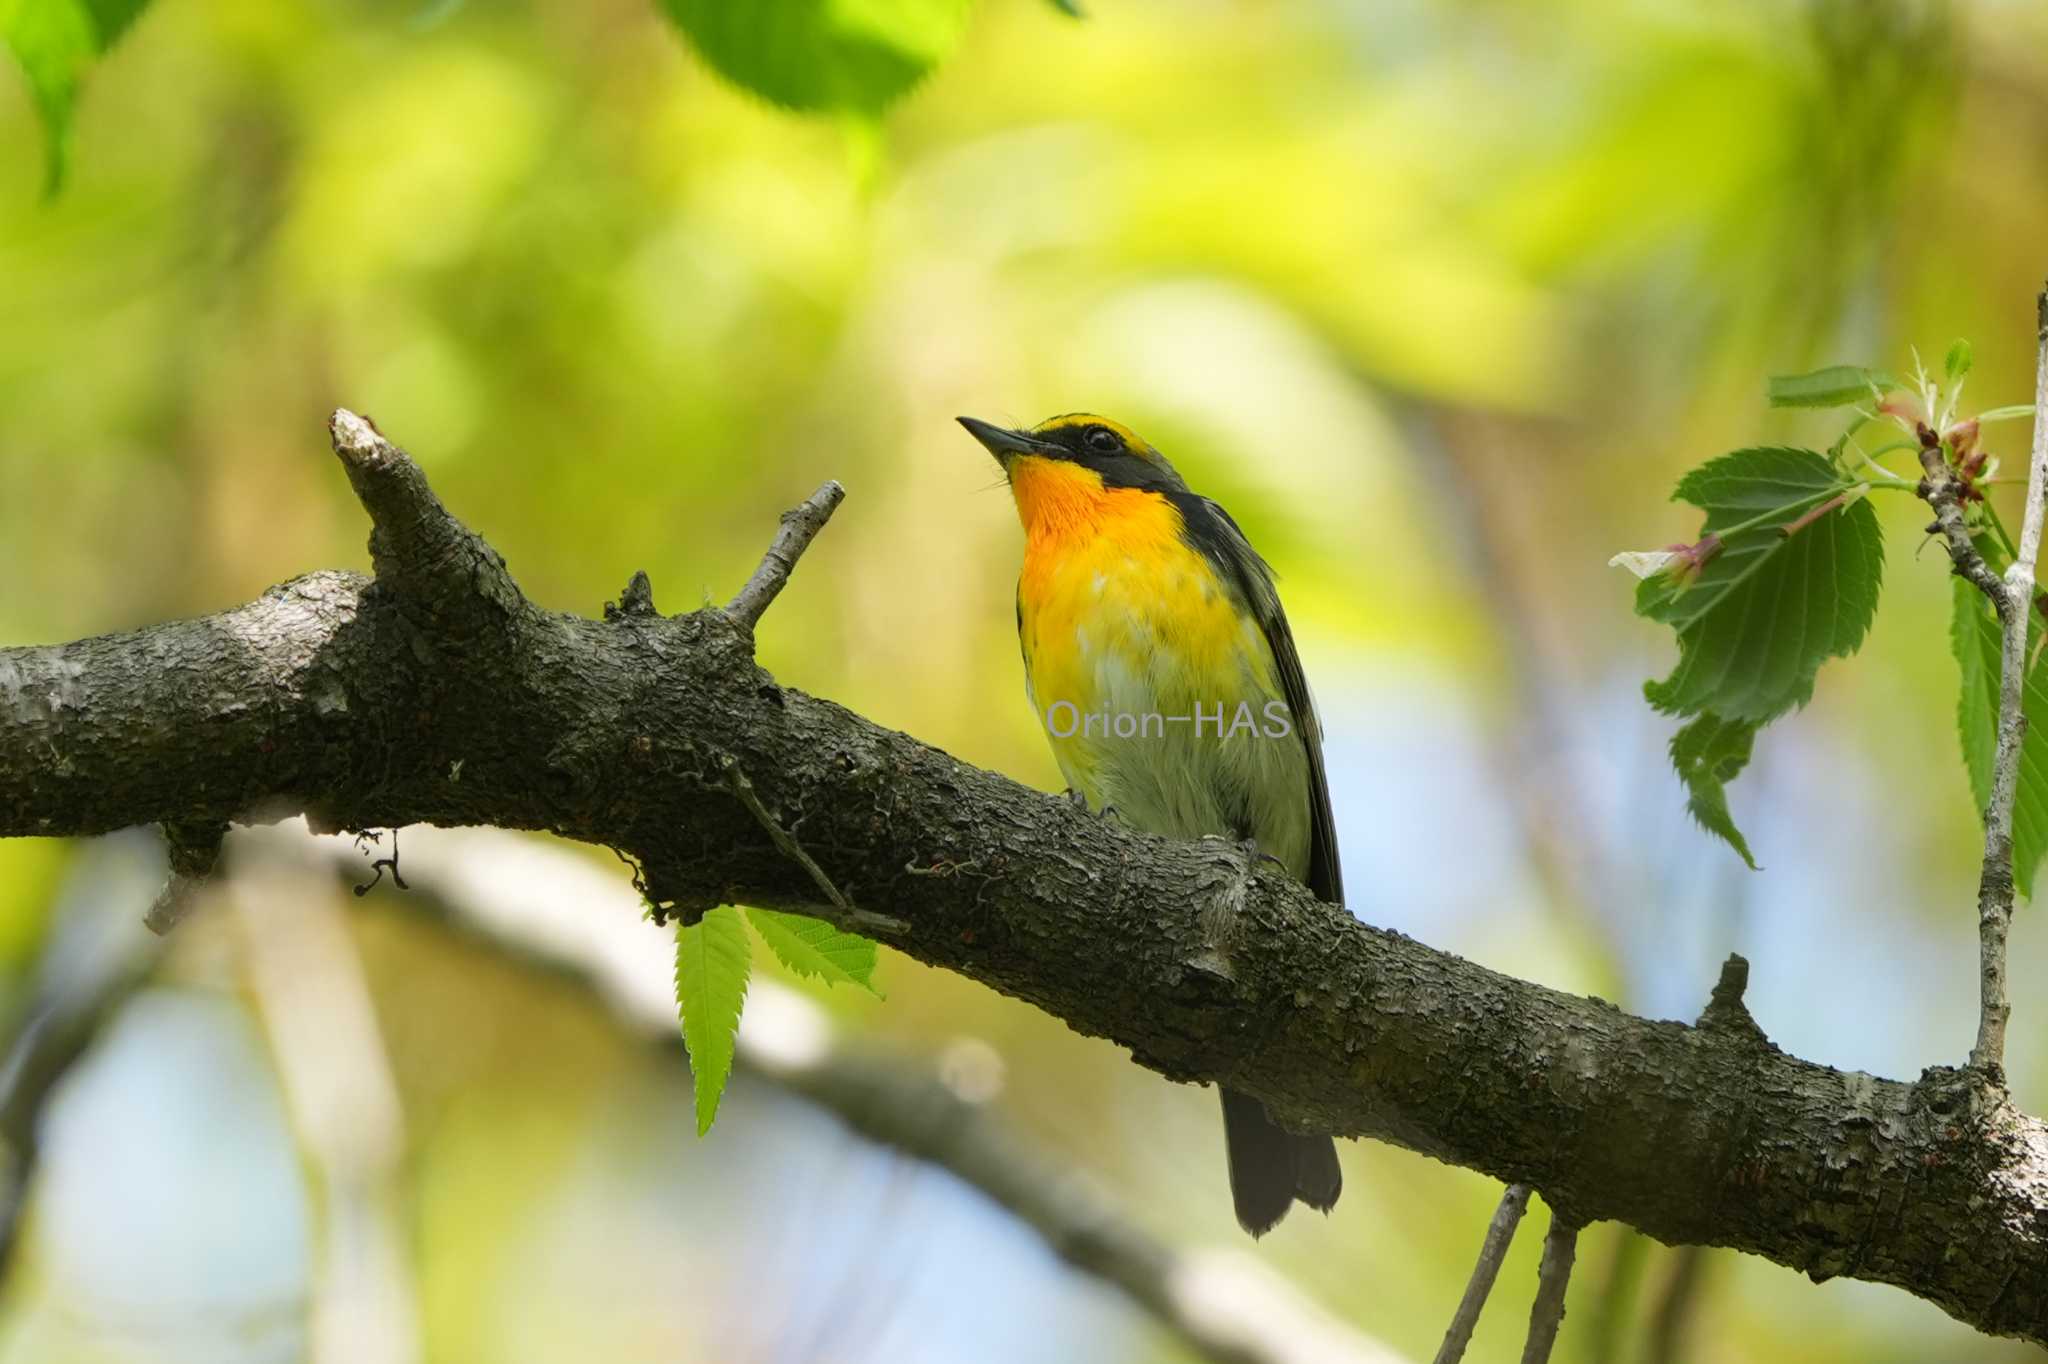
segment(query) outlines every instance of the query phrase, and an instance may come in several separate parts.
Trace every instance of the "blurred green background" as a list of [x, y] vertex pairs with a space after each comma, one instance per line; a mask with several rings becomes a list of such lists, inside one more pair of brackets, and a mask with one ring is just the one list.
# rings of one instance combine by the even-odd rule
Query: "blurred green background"
[[[850, 496], [760, 630], [762, 661], [781, 679], [1046, 789], [1059, 783], [1022, 693], [1010, 602], [1021, 537], [996, 472], [953, 415], [1021, 423], [1080, 408], [1126, 419], [1235, 514], [1274, 565], [1324, 711], [1353, 911], [1518, 975], [1690, 1019], [1730, 949], [1752, 958], [1751, 1009], [1780, 1046], [1816, 1061], [1903, 1077], [1963, 1058], [1973, 1031], [1975, 818], [1955, 744], [1944, 556], [1918, 550], [1924, 510], [1887, 498], [1889, 591], [1864, 653], [1823, 671], [1814, 705], [1770, 731], [1732, 797], [1762, 873], [1691, 828], [1638, 685], [1671, 657], [1607, 556], [1690, 536], [1694, 520], [1665, 499], [1680, 471], [1736, 444], [1830, 439], [1829, 417], [1765, 411], [1762, 376], [1840, 359], [1897, 366], [1970, 336], [1981, 405], [2030, 397], [2033, 297], [2048, 266], [2048, 10], [2018, 2], [1596, 0], [1542, 8], [1479, 0], [1094, 0], [1078, 22], [1039, 0], [981, 0], [927, 80], [883, 114], [785, 112], [719, 79], [649, 0], [440, 4], [156, 0], [87, 80], [63, 192], [44, 198], [43, 134], [25, 82], [0, 76], [0, 643], [51, 642], [229, 606], [310, 568], [366, 565], [364, 521], [325, 447], [331, 408], [371, 413], [543, 604], [593, 614], [641, 567], [671, 612], [733, 591], [786, 508], [829, 476]], [[571, 991], [453, 946], [384, 899], [349, 923], [394, 1079], [415, 1340], [388, 1357], [437, 1360], [1177, 1360], [1176, 1344], [948, 1178], [878, 1153], [800, 1103], [743, 1079], [709, 1138], [693, 1137], [687, 1080]], [[57, 1099], [31, 1222], [0, 1299], [0, 1361], [289, 1360], [304, 1356], [319, 1219], [235, 935], [202, 917]], [[1234, 1244], [1213, 1096], [1168, 1084], [1023, 1005], [885, 953], [886, 1002], [830, 998], [848, 1028], [921, 1057], [979, 1038], [1003, 1058], [1002, 1117], [1112, 1190], [1171, 1241]], [[1608, 1224], [1584, 1235], [1560, 1360], [1988, 1360], [2020, 1357], [1900, 1292], [1656, 1246]], [[1255, 1252], [1327, 1307], [1415, 1360], [1435, 1351], [1498, 1188], [1384, 1146], [1345, 1145], [1348, 1196], [1330, 1219], [1296, 1214]], [[148, 851], [0, 842], [0, 953], [19, 996], [63, 905], [147, 903]], [[2048, 954], [2032, 911], [2016, 927], [2014, 1086], [2024, 1107], [2048, 1104], [2037, 980]], [[1470, 1358], [1518, 1358], [1537, 1234], [1516, 1249]]]

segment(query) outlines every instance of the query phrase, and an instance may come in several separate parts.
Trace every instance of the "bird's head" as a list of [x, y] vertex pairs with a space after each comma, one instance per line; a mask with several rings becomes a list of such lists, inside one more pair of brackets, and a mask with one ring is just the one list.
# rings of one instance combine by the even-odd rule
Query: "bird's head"
[[957, 419], [990, 453], [1004, 470], [1027, 530], [1048, 517], [1064, 519], [1091, 506], [1117, 490], [1141, 490], [1159, 493], [1186, 488], [1173, 467], [1156, 449], [1123, 424], [1093, 414], [1075, 413], [1054, 417], [1028, 430], [1008, 429], [970, 417]]

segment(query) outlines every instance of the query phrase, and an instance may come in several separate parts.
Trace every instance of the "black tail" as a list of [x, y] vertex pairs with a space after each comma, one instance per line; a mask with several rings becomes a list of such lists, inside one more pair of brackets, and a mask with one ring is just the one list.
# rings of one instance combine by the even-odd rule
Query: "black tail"
[[1341, 1174], [1333, 1139], [1326, 1135], [1296, 1135], [1277, 1125], [1257, 1098], [1221, 1088], [1230, 1181], [1237, 1220], [1254, 1237], [1263, 1235], [1282, 1219], [1295, 1199], [1327, 1214], [1341, 1193]]

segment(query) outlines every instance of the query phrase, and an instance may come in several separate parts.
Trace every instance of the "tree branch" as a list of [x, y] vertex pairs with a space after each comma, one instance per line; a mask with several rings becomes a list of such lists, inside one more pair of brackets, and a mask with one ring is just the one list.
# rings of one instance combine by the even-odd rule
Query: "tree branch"
[[1510, 1185], [1505, 1189], [1482, 1242], [1480, 1254], [1444, 1340], [1434, 1359], [1434, 1364], [1460, 1364], [1520, 1221], [1526, 1210], [1531, 1191], [1527, 1185]]
[[828, 481], [801, 505], [782, 514], [779, 532], [753, 575], [725, 609], [728, 615], [751, 631], [783, 588], [798, 560], [846, 495], [837, 481]]
[[1934, 510], [1957, 573], [1979, 588], [1993, 606], [2001, 628], [2000, 685], [1990, 795], [1984, 814], [1984, 846], [1978, 894], [1980, 954], [1980, 1020], [1970, 1066], [2002, 1086], [2005, 1033], [2010, 1015], [2006, 962], [2008, 934], [2015, 901], [2012, 830], [2027, 717], [2024, 708], [2024, 689], [2037, 562], [2042, 535], [2044, 493], [2048, 493], [2048, 288], [2037, 296], [2037, 382], [2033, 438], [2021, 536], [2014, 559], [2001, 581], [1974, 547], [1961, 505], [1968, 484], [1950, 464], [1941, 435], [1923, 422], [1919, 427], [1920, 457], [1925, 475], [1917, 490]]
[[1942, 533], [1955, 573], [1982, 591], [2003, 623], [2008, 613], [2003, 583], [1977, 550], [1963, 511], [1963, 497], [1969, 486], [1948, 461], [1939, 434], [1922, 422], [1919, 429], [1919, 454], [1924, 474], [1916, 492], [1934, 511], [1935, 521], [1928, 531]]
[[1575, 1258], [1578, 1226], [1563, 1215], [1553, 1210], [1540, 1261], [1538, 1286], [1531, 1310], [1530, 1325], [1521, 1364], [1547, 1364], [1565, 1315], [1566, 1294]]
[[2024, 708], [2024, 688], [2037, 562], [2042, 535], [2044, 495], [2048, 495], [2048, 288], [2037, 297], [2037, 382], [2033, 437], [2022, 529], [2015, 559], [2004, 576], [1999, 711], [1990, 803], [1985, 818], [1985, 849], [1979, 896], [1980, 974], [1980, 1016], [1978, 1036], [1971, 1055], [1971, 1065], [2002, 1081], [2005, 1034], [2011, 1012], [2006, 979], [2007, 939], [2015, 901], [2012, 830], [2023, 744], [2028, 721]]
[[[0, 649], [0, 836], [86, 834], [147, 822], [269, 819], [300, 809], [321, 829], [478, 824], [546, 830], [628, 853], [663, 914], [736, 901], [846, 922], [842, 912], [734, 794], [721, 762], [729, 756], [850, 905], [882, 905], [905, 926], [893, 946], [1044, 1008], [1174, 1080], [1228, 1081], [1293, 1126], [1387, 1141], [1539, 1191], [1570, 1223], [1620, 1219], [1661, 1240], [1745, 1249], [1824, 1278], [1842, 1273], [1905, 1287], [1983, 1330], [2048, 1342], [2048, 1128], [1966, 1074], [1937, 1068], [1906, 1084], [1796, 1060], [1745, 1029], [1656, 1022], [1496, 973], [1361, 922], [1222, 841], [1169, 841], [1102, 821], [776, 682], [753, 662], [750, 633], [722, 609], [603, 621], [547, 612], [519, 595], [496, 555], [445, 513], [402, 453], [351, 434], [342, 458], [372, 519], [377, 578], [316, 572], [220, 615], [51, 647]], [[1202, 929], [1211, 900], [1236, 895], [1241, 933], [1218, 945]]]

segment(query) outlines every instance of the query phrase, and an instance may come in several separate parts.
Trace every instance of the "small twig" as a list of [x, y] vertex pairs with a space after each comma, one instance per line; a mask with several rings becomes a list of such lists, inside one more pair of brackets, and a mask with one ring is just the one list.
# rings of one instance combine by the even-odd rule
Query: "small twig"
[[167, 879], [144, 915], [144, 924], [152, 933], [165, 937], [183, 921], [199, 898], [197, 893], [213, 875], [221, 853], [222, 841], [229, 827], [224, 823], [165, 823], [162, 827], [169, 867]]
[[843, 913], [851, 913], [854, 907], [825, 872], [765, 808], [748, 778], [731, 755], [725, 755], [719, 760], [728, 784], [736, 797], [770, 836], [779, 851], [800, 865], [833, 905]]
[[1976, 1043], [1971, 1052], [1971, 1066], [2002, 1083], [2005, 1033], [2010, 1014], [2006, 980], [2006, 943], [2015, 900], [2012, 829], [2026, 719], [2023, 700], [2036, 565], [2043, 531], [2043, 500], [2048, 491], [2048, 288], [2037, 297], [2037, 379], [2034, 429], [2023, 525], [2015, 556], [2002, 585], [2002, 636], [1999, 711], [1990, 800], [1986, 813], [1984, 856], [1979, 888], [1980, 1018]]
[[1975, 547], [1963, 511], [1963, 494], [1968, 486], [1946, 460], [1938, 434], [1923, 424], [1919, 454], [1925, 474], [1918, 486], [1918, 493], [1933, 509], [1936, 523], [1928, 529], [1942, 533], [1956, 574], [1976, 586], [1991, 602], [2002, 622], [2008, 612], [2003, 585]]
[[1992, 604], [2001, 629], [2000, 687], [1990, 794], [1984, 814], [1984, 841], [1978, 893], [1980, 956], [1980, 1020], [1970, 1065], [1995, 1083], [2002, 1084], [2004, 1039], [2010, 1011], [2006, 980], [2006, 942], [2015, 899], [2012, 829], [2025, 731], [2024, 688], [2037, 561], [2042, 534], [2044, 488], [2048, 488], [2048, 289], [2037, 298], [2037, 379], [2035, 425], [2022, 531], [2002, 581], [1975, 549], [1962, 509], [1968, 483], [1950, 464], [1940, 434], [1923, 422], [1918, 429], [1920, 459], [1925, 473], [1917, 491], [1931, 506], [1957, 572], [1978, 588]]
[[845, 496], [844, 488], [836, 481], [828, 481], [801, 504], [782, 514], [779, 531], [756, 570], [725, 610], [734, 621], [751, 630], [784, 587], [797, 562]]
[[1710, 1031], [1738, 1032], [1760, 1042], [1766, 1041], [1765, 1035], [1748, 1010], [1744, 1001], [1749, 975], [1749, 962], [1740, 955], [1731, 953], [1723, 963], [1709, 1003], [1696, 1022], [1697, 1027]]
[[369, 550], [378, 580], [424, 598], [483, 600], [508, 617], [527, 607], [500, 556], [445, 509], [414, 460], [382, 435], [368, 418], [338, 408], [329, 420], [331, 444], [372, 524]]
[[848, 899], [823, 869], [763, 805], [750, 780], [731, 755], [722, 755], [719, 762], [731, 791], [768, 834], [779, 851], [803, 868], [817, 887], [838, 912], [838, 919], [846, 927], [873, 934], [898, 935], [908, 932], [909, 925], [902, 920], [859, 908]]
[[1547, 1364], [1564, 1316], [1566, 1293], [1575, 1257], [1578, 1226], [1553, 1211], [1541, 1258], [1537, 1292], [1531, 1311], [1529, 1331], [1522, 1357], [1522, 1364]]
[[143, 922], [150, 932], [160, 937], [168, 935], [182, 923], [199, 899], [198, 893], [205, 883], [204, 879], [187, 876], [172, 870], [145, 912]]
[[659, 612], [654, 604], [650, 579], [643, 569], [633, 574], [616, 603], [607, 602], [604, 611], [605, 619], [615, 621], [625, 618], [658, 616]]
[[1527, 1184], [1512, 1184], [1505, 1189], [1483, 1240], [1478, 1259], [1462, 1298], [1433, 1364], [1455, 1364], [1462, 1359], [1518, 1225], [1526, 1210], [1531, 1191]]

